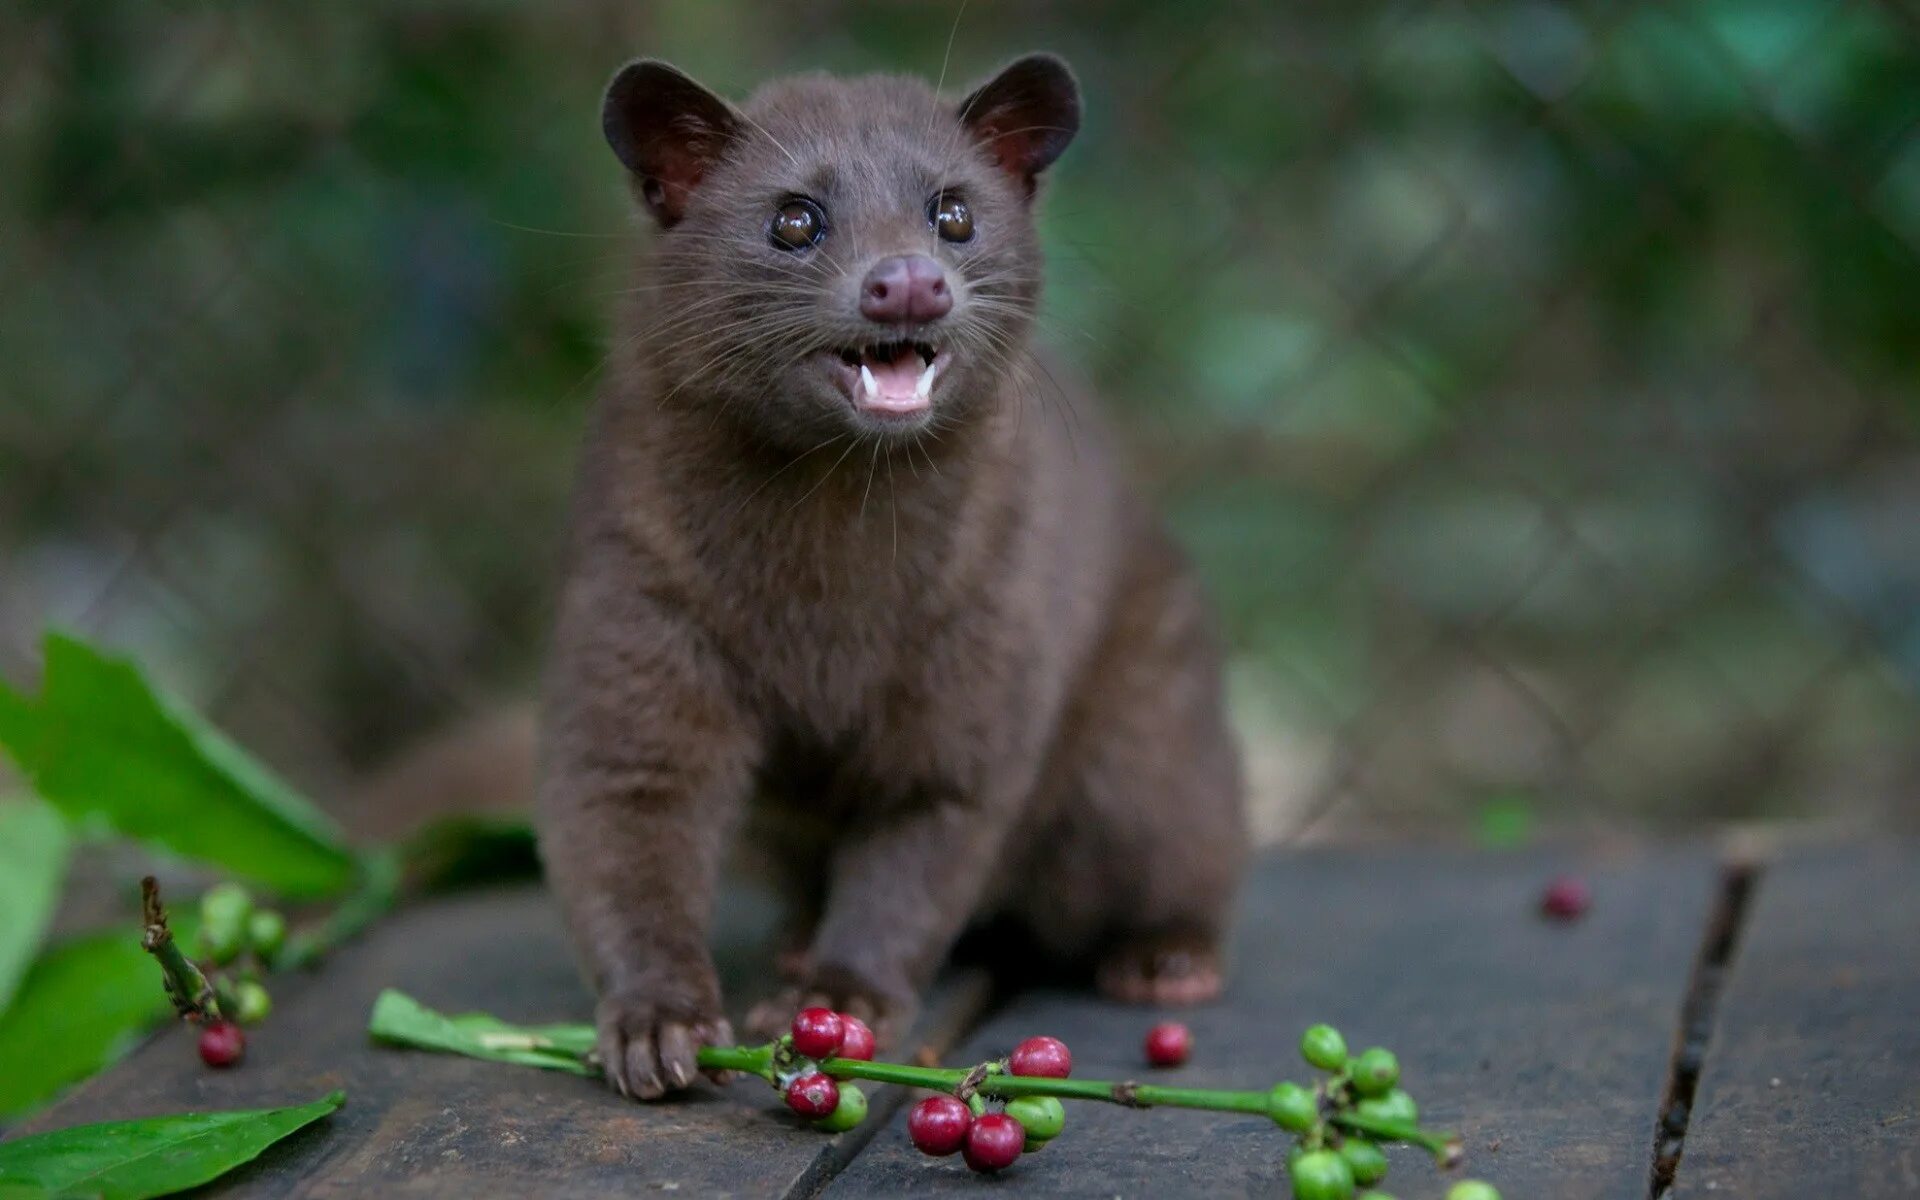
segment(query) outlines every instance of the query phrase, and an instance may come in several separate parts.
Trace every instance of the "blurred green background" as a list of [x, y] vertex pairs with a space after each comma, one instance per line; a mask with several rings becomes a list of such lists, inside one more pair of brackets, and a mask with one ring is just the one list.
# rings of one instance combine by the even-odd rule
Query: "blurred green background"
[[[1043, 330], [1056, 355], [1095, 381], [1135, 446], [1142, 478], [1203, 566], [1232, 633], [1235, 701], [1252, 757], [1263, 837], [1316, 828], [1640, 828], [1765, 815], [1914, 827], [1920, 769], [1920, 9], [1897, 3], [974, 3], [953, 32], [950, 92], [1031, 47], [1063, 52], [1082, 74], [1088, 116], [1044, 203], [1052, 275]], [[51, 622], [135, 652], [161, 679], [312, 791], [331, 796], [427, 733], [533, 692], [572, 456], [629, 257], [644, 244], [596, 120], [600, 87], [624, 57], [658, 54], [732, 94], [791, 69], [940, 71], [955, 4], [413, 0], [315, 5], [15, 1], [0, 23], [0, 674], [31, 678], [40, 628]]]

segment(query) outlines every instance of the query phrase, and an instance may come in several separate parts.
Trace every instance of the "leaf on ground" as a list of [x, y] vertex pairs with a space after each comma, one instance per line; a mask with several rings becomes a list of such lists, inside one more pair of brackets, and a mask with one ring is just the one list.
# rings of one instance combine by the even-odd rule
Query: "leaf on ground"
[[345, 1092], [336, 1091], [310, 1104], [285, 1108], [184, 1114], [80, 1126], [0, 1143], [0, 1197], [96, 1197], [100, 1200], [146, 1200], [202, 1185], [253, 1159], [274, 1143], [338, 1109], [345, 1101]]
[[518, 1026], [484, 1014], [472, 1013], [449, 1016], [429, 1009], [401, 992], [387, 988], [376, 1000], [368, 1031], [377, 1039], [395, 1044], [454, 1053], [487, 1060], [568, 1071], [588, 1076], [599, 1072], [584, 1060], [596, 1043], [592, 1026], [577, 1024]]
[[189, 710], [158, 695], [130, 662], [106, 656], [79, 640], [51, 633], [44, 643], [44, 685], [38, 699], [24, 697], [0, 684], [0, 741], [41, 796], [77, 825], [97, 823], [184, 857], [210, 863], [292, 898], [340, 894], [355, 882], [357, 862], [336, 825], [277, 776]]
[[30, 964], [57, 905], [70, 850], [66, 826], [57, 812], [35, 800], [0, 800], [0, 1013], [5, 1011]]
[[[164, 992], [161, 969], [141, 947], [137, 928], [131, 922], [127, 929], [84, 935], [52, 944], [25, 972], [11, 1006], [0, 1015], [0, 1119], [17, 1116], [50, 1098], [61, 1089], [90, 1076], [128, 1052], [143, 1033], [171, 1016], [173, 1009]], [[196, 922], [189, 915], [177, 915], [171, 922], [175, 935], [191, 944]]]

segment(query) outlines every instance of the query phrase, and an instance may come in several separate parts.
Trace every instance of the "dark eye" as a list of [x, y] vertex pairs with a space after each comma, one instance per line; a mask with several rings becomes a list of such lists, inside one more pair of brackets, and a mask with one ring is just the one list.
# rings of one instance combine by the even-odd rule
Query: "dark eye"
[[929, 220], [941, 238], [949, 242], [960, 243], [970, 240], [974, 233], [973, 219], [965, 201], [956, 196], [942, 194], [935, 196], [929, 205]]
[[805, 250], [816, 244], [826, 235], [826, 216], [818, 204], [806, 198], [795, 198], [784, 203], [776, 210], [769, 228], [769, 239], [776, 248], [791, 251]]

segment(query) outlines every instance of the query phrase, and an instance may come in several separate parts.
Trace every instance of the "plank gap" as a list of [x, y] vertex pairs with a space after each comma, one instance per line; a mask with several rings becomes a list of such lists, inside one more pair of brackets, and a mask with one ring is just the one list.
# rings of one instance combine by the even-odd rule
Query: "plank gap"
[[1656, 1118], [1648, 1193], [1650, 1200], [1662, 1200], [1672, 1188], [1682, 1157], [1700, 1073], [1712, 1035], [1725, 979], [1748, 914], [1749, 904], [1761, 867], [1753, 862], [1733, 862], [1723, 867], [1716, 899], [1692, 973], [1682, 1008], [1666, 1085]]

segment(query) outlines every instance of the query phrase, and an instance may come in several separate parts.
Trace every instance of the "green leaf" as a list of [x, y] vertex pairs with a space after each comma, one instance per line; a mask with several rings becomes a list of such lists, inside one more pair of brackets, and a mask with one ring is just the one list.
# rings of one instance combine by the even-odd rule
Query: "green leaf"
[[539, 877], [540, 868], [534, 832], [528, 820], [463, 814], [437, 819], [408, 837], [399, 847], [405, 877], [413, 887], [423, 890], [443, 890], [508, 879]]
[[[0, 1017], [0, 1120], [18, 1115], [50, 1098], [62, 1088], [91, 1076], [133, 1047], [144, 1032], [170, 1017], [174, 1009], [164, 993], [161, 969], [141, 947], [137, 928], [131, 922], [127, 930], [86, 935], [53, 944], [34, 962], [21, 981], [13, 1003]], [[177, 916], [171, 922], [175, 935], [191, 944], [196, 923], [191, 917]]]
[[0, 1012], [4, 1012], [37, 949], [58, 901], [70, 847], [65, 825], [57, 813], [37, 801], [0, 801]]
[[0, 1143], [0, 1197], [88, 1197], [103, 1200], [137, 1200], [168, 1195], [204, 1184], [257, 1157], [269, 1146], [340, 1108], [346, 1093], [336, 1091], [310, 1104], [286, 1108], [185, 1114], [79, 1126]]
[[588, 1076], [599, 1073], [584, 1060], [595, 1044], [594, 1028], [579, 1024], [517, 1026], [479, 1012], [448, 1016], [429, 1009], [397, 990], [387, 989], [376, 1000], [368, 1030], [375, 1038], [395, 1044], [454, 1053], [487, 1060], [568, 1071]]
[[289, 897], [336, 895], [354, 884], [357, 863], [337, 826], [271, 772], [191, 712], [157, 695], [130, 662], [105, 656], [78, 640], [52, 633], [46, 638], [44, 684], [37, 702], [0, 687], [0, 740], [41, 795], [76, 824], [97, 822], [181, 856], [213, 864]]

